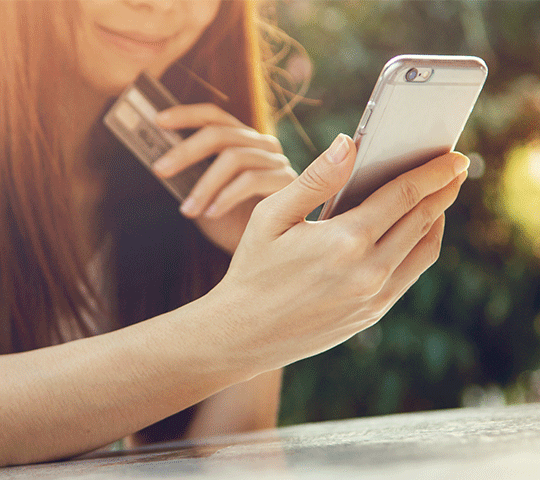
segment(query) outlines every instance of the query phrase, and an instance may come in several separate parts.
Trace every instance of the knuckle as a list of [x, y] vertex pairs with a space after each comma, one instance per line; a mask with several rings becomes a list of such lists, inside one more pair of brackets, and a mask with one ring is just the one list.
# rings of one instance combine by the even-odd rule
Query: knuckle
[[301, 186], [309, 190], [318, 192], [326, 190], [328, 186], [328, 182], [318, 169], [316, 164], [309, 167], [299, 176], [298, 180]]
[[402, 204], [405, 208], [408, 211], [418, 204], [422, 198], [422, 194], [416, 184], [412, 181], [406, 178], [402, 178], [400, 185], [400, 200]]
[[[326, 264], [327, 270], [334, 273], [339, 271], [343, 274], [356, 276], [359, 270], [358, 264], [362, 265], [365, 259], [366, 245], [366, 237], [360, 235], [355, 231], [339, 226], [332, 235], [333, 239], [332, 247], [329, 251]], [[360, 269], [365, 272], [365, 268]]]
[[268, 134], [263, 134], [262, 137], [264, 140], [268, 145], [270, 151], [281, 154], [283, 153], [283, 151], [281, 143], [275, 136]]
[[212, 138], [220, 138], [222, 135], [222, 129], [219, 127], [215, 125], [206, 125], [208, 126], [204, 127], [205, 131], [206, 131], [208, 136]]
[[292, 168], [289, 160], [284, 154], [280, 153], [274, 153], [273, 152], [272, 157], [276, 163], [284, 167], [288, 167]]
[[428, 234], [435, 220], [435, 216], [434, 211], [432, 206], [425, 202], [421, 202], [415, 209], [415, 214], [417, 221], [418, 229], [422, 237]]
[[378, 262], [367, 266], [359, 272], [356, 283], [355, 296], [364, 301], [368, 301], [371, 306], [375, 300], [375, 297], [379, 297], [388, 280], [391, 276], [393, 272], [389, 265]]
[[286, 177], [291, 181], [292, 181], [297, 178], [298, 178], [298, 174], [292, 167], [288, 166], [286, 166], [284, 172]]
[[370, 274], [368, 281], [367, 289], [371, 296], [376, 296], [381, 291], [385, 284], [391, 273], [391, 269], [386, 265], [378, 264], [372, 268]]
[[215, 161], [215, 162], [219, 162], [228, 167], [228, 169], [233, 170], [240, 168], [242, 162], [239, 154], [237, 149], [233, 148], [224, 148], [219, 154]]
[[257, 182], [258, 180], [258, 173], [252, 170], [248, 170], [243, 172], [239, 175], [239, 176], [237, 180], [240, 185], [240, 186], [245, 187], [252, 184]]
[[355, 226], [349, 227], [341, 224], [333, 233], [333, 240], [332, 251], [336, 254], [330, 257], [333, 265], [336, 266], [340, 265], [346, 268], [354, 268], [354, 260], [365, 258], [365, 254], [372, 244], [370, 229], [359, 228]]
[[356, 226], [355, 236], [357, 240], [358, 247], [364, 251], [368, 249], [372, 245], [375, 243], [375, 234], [373, 226], [367, 224], [364, 224]]
[[220, 145], [224, 142], [224, 134], [223, 129], [218, 126], [214, 125], [208, 125], [202, 128], [202, 132], [208, 140], [210, 142], [213, 144]]
[[335, 245], [334, 251], [338, 253], [338, 259], [339, 263], [350, 264], [351, 256], [358, 252], [360, 247], [358, 240], [356, 235], [351, 234], [344, 229], [340, 229], [339, 233], [335, 237], [336, 244]]

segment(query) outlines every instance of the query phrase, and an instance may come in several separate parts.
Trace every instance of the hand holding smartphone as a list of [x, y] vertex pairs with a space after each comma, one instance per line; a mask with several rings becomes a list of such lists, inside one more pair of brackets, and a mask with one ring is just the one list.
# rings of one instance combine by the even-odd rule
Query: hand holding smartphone
[[319, 219], [326, 219], [344, 212], [358, 205], [381, 186], [405, 172], [430, 160], [453, 150], [476, 102], [487, 76], [487, 67], [484, 61], [477, 57], [463, 56], [402, 55], [391, 59], [382, 70], [353, 138], [358, 149], [355, 165], [349, 181], [334, 197], [325, 203]]

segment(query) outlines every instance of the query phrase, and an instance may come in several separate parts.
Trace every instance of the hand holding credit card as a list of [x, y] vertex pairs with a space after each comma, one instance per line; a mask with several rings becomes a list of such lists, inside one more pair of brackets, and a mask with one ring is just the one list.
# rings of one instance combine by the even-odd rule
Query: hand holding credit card
[[[156, 80], [143, 73], [124, 91], [105, 116], [104, 123], [115, 135], [181, 204], [181, 212], [191, 218], [203, 216], [210, 218], [222, 217], [249, 199], [249, 214], [255, 202], [284, 187], [297, 176], [283, 152], [280, 143], [274, 136], [261, 133], [240, 121], [233, 113], [222, 109], [213, 103], [181, 104]], [[189, 136], [182, 137], [177, 130], [190, 132]]]
[[[104, 123], [119, 140], [153, 173], [152, 167], [154, 163], [171, 149], [182, 141], [182, 136], [174, 131], [161, 128], [154, 122], [157, 113], [178, 104], [176, 98], [160, 83], [143, 72], [122, 94], [104, 117]], [[171, 178], [157, 177], [168, 191], [180, 202], [186, 198], [193, 187], [210, 163], [208, 159], [191, 166]]]

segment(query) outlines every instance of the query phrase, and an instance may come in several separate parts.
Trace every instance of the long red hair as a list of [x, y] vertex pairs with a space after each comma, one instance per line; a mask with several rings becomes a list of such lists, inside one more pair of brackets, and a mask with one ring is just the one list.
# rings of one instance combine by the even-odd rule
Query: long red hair
[[[75, 224], [69, 176], [66, 171], [59, 146], [58, 112], [50, 101], [45, 110], [42, 95], [55, 96], [55, 77], [61, 74], [60, 55], [55, 55], [56, 47], [53, 32], [53, 14], [77, 16], [76, 2], [65, 0], [61, 2], [19, 0], [2, 3], [0, 22], [0, 225], [0, 353], [16, 352], [49, 345], [53, 334], [61, 338], [58, 319], [72, 319], [80, 332], [90, 333], [83, 319], [83, 312], [95, 313], [87, 294], [93, 292], [80, 249], [81, 244]], [[258, 45], [256, 8], [253, 2], [224, 1], [214, 21], [189, 53], [181, 60], [182, 70], [171, 69], [165, 76], [165, 81], [183, 103], [210, 101], [217, 103], [247, 124], [263, 131], [269, 128], [269, 120]], [[179, 217], [170, 221], [182, 234], [184, 243], [175, 254], [184, 257], [182, 281], [170, 281], [170, 275], [160, 276], [159, 295], [145, 294], [145, 308], [133, 307], [133, 299], [148, 291], [144, 282], [129, 283], [131, 256], [119, 258], [115, 272], [118, 285], [120, 323], [126, 324], [193, 299], [208, 290], [225, 270], [226, 258], [206, 243], [193, 227]], [[199, 76], [230, 98], [225, 103], [194, 79]], [[111, 201], [111, 210], [129, 218], [129, 214], [114, 206], [124, 204], [117, 194]], [[184, 75], [185, 67], [194, 72], [195, 76]], [[162, 292], [179, 287], [182, 292]]]

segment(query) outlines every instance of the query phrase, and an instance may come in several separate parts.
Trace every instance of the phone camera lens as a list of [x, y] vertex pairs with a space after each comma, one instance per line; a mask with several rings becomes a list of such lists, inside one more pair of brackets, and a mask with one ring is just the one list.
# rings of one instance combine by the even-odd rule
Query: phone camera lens
[[418, 75], [418, 70], [415, 68], [410, 68], [412, 69], [408, 70], [405, 76], [406, 80], [409, 82], [411, 82], [415, 80]]

